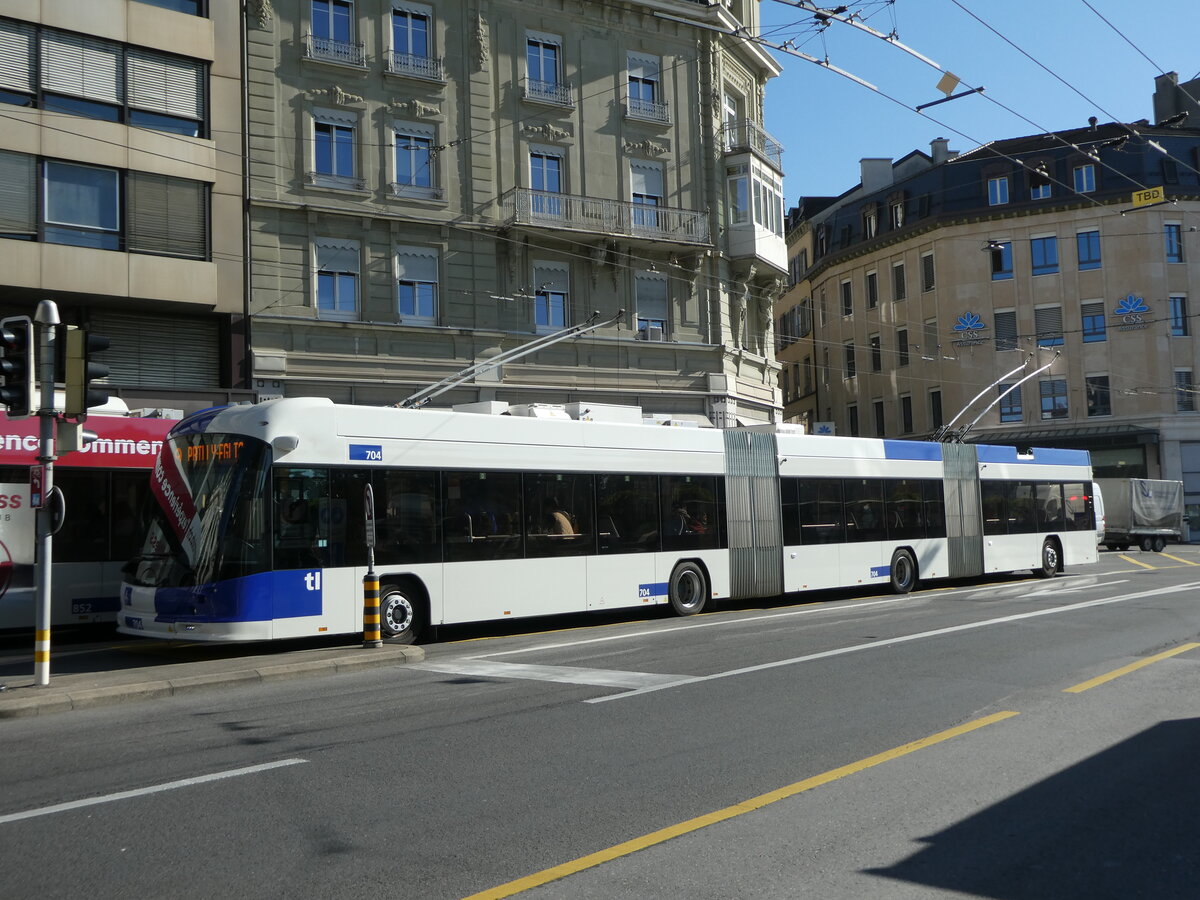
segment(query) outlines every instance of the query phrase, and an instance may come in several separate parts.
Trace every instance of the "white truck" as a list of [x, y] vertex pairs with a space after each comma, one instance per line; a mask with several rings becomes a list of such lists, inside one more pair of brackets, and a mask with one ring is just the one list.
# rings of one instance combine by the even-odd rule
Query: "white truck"
[[1184, 496], [1183, 483], [1179, 481], [1132, 478], [1128, 479], [1098, 479], [1097, 483], [1103, 496], [1105, 519], [1104, 546], [1111, 550], [1125, 551], [1131, 546], [1138, 546], [1144, 551], [1161, 552], [1169, 540], [1179, 541], [1182, 537]]

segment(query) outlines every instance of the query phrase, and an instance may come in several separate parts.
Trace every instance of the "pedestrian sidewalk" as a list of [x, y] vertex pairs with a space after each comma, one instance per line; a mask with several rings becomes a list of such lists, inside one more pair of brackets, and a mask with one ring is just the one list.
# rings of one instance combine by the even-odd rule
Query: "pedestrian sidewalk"
[[0, 670], [0, 719], [40, 715], [173, 696], [198, 691], [254, 685], [269, 682], [322, 676], [420, 661], [425, 657], [421, 647], [387, 644], [378, 648], [344, 645], [289, 650], [284, 646], [262, 653], [263, 645], [214, 645], [159, 641], [146, 641], [80, 650], [65, 650], [57, 660], [52, 651], [50, 684], [41, 687], [34, 684], [32, 654], [21, 657], [7, 656]]

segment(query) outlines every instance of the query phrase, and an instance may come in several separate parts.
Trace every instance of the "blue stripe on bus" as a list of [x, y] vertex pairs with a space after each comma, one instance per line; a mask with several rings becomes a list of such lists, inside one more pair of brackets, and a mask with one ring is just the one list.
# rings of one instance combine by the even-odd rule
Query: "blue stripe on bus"
[[1018, 456], [1017, 447], [994, 445], [977, 445], [977, 455], [980, 462], [1038, 465], [1060, 465], [1083, 466], [1090, 465], [1090, 454], [1084, 450], [1079, 450], [1048, 448], [1032, 448], [1030, 454]]
[[883, 577], [890, 577], [890, 565], [885, 566], [870, 567], [870, 577], [874, 578]]
[[640, 584], [638, 587], [638, 598], [642, 599], [668, 596], [669, 584], [664, 582], [662, 583], [654, 583]]
[[185, 588], [159, 588], [155, 594], [156, 622], [247, 622], [321, 615], [323, 610], [323, 572], [319, 569], [268, 572]]
[[940, 443], [930, 442], [884, 440], [885, 457], [889, 459], [910, 460], [924, 460], [941, 461], [943, 456]]

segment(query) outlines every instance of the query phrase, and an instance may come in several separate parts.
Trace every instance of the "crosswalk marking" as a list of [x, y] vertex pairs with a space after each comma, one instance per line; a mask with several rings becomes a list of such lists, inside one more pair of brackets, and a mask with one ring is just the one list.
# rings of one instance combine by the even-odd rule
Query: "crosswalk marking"
[[680, 682], [684, 676], [615, 670], [496, 662], [482, 659], [459, 659], [455, 660], [428, 660], [406, 666], [407, 670], [421, 670], [449, 674], [502, 679], [517, 679], [633, 689], [653, 688]]

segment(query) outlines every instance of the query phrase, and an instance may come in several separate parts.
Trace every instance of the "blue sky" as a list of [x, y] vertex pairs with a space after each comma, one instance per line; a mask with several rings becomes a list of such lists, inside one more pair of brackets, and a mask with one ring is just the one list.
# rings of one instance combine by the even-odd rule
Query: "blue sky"
[[[1200, 3], [1195, 0], [1005, 0], [902, 0], [848, 4], [873, 28], [886, 34], [895, 28], [898, 40], [957, 75], [965, 85], [986, 87], [985, 95], [964, 97], [918, 113], [911, 108], [945, 96], [935, 88], [942, 74], [901, 50], [835, 21], [821, 33], [813, 29], [811, 14], [776, 0], [761, 0], [762, 36], [776, 45], [791, 40], [798, 49], [873, 83], [900, 104], [813, 63], [775, 52], [785, 73], [767, 83], [766, 128], [784, 146], [785, 199], [789, 209], [803, 196], [838, 195], [859, 182], [859, 160], [864, 157], [902, 157], [915, 148], [928, 152], [931, 139], [947, 137], [952, 150], [965, 151], [990, 140], [1084, 126], [1093, 114], [1101, 122], [1152, 118], [1153, 79], [1161, 70], [1177, 72], [1183, 82], [1200, 72]], [[1130, 46], [1097, 12], [1137, 47]]]

